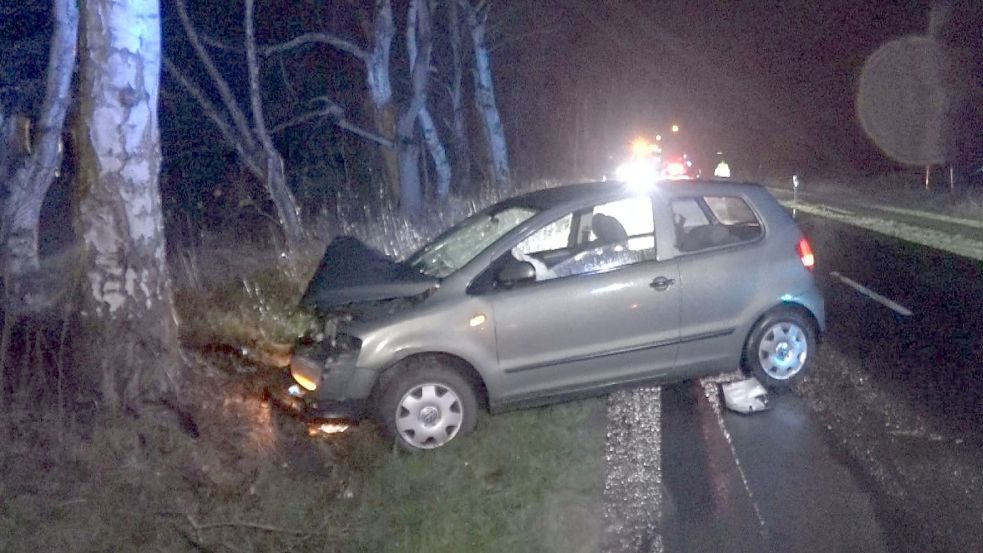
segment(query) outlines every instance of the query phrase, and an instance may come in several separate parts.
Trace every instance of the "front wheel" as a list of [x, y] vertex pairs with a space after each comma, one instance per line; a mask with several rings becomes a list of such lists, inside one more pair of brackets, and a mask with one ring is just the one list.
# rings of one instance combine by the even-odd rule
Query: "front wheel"
[[745, 368], [765, 386], [774, 389], [785, 389], [804, 377], [810, 367], [817, 348], [816, 332], [812, 323], [807, 317], [796, 311], [784, 310], [767, 315], [756, 324], [749, 337], [744, 354]]
[[444, 445], [462, 433], [467, 433], [474, 429], [477, 417], [478, 403], [473, 389], [469, 382], [456, 371], [435, 360], [416, 362], [404, 367], [396, 368], [396, 373], [386, 385], [379, 399], [377, 416], [381, 424], [383, 433], [397, 441], [403, 447], [411, 450], [434, 449]]

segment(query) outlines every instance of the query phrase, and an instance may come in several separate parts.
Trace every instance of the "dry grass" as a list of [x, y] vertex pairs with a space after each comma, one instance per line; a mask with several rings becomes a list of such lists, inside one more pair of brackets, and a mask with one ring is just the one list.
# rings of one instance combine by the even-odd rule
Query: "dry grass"
[[216, 239], [195, 241], [194, 247], [171, 254], [176, 293], [191, 381], [185, 399], [193, 405], [199, 436], [193, 437], [159, 421], [165, 419], [150, 411], [140, 418], [108, 414], [73, 401], [70, 374], [82, 374], [63, 365], [57, 330], [8, 361], [20, 363], [19, 374], [35, 376], [7, 384], [18, 393], [1, 395], [0, 444], [0, 550], [14, 552], [59, 551], [433, 551], [596, 551], [599, 529], [604, 445], [604, 402], [592, 400], [480, 419], [478, 431], [433, 453], [408, 455], [383, 442], [371, 423], [358, 424], [342, 435], [312, 435], [310, 425], [276, 410], [264, 398], [263, 389], [283, 373], [244, 351], [271, 351], [274, 344], [288, 344], [311, 323], [308, 315], [294, 308], [326, 242], [336, 234], [354, 234], [385, 253], [403, 255], [446, 226], [495, 198], [482, 202], [459, 202], [434, 220], [410, 223], [390, 212], [357, 218], [326, 217], [312, 246], [292, 257], [280, 256], [274, 244], [251, 245]]
[[156, 422], [157, 417], [98, 416], [87, 423], [66, 423], [47, 411], [20, 407], [4, 419], [0, 460], [0, 529], [4, 551], [422, 551], [596, 551], [587, 537], [599, 535], [604, 440], [603, 401], [592, 400], [480, 419], [478, 431], [430, 454], [405, 454], [379, 439], [371, 423], [361, 424], [340, 435], [310, 436], [308, 425], [278, 412], [262, 399], [259, 388], [277, 373], [222, 355], [190, 354], [195, 362], [196, 417], [200, 434], [196, 439]]

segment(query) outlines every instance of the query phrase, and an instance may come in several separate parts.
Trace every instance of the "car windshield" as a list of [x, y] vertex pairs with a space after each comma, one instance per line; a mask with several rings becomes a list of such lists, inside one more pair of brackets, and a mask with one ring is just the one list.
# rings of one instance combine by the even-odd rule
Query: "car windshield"
[[407, 260], [407, 264], [426, 275], [442, 278], [448, 276], [468, 263], [498, 239], [537, 213], [537, 210], [527, 207], [512, 206], [496, 212], [479, 213], [463, 221], [446, 233], [424, 247]]

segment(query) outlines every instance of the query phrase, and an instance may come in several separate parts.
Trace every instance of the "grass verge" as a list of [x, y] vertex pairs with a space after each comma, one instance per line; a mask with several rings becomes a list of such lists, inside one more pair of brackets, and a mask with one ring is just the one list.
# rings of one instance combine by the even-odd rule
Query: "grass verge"
[[[980, 188], [961, 185], [954, 191], [949, 191], [944, 183], [937, 183], [929, 190], [924, 189], [923, 176], [915, 172], [899, 172], [869, 177], [807, 177], [802, 179], [800, 188], [802, 192], [834, 197], [841, 201], [854, 201], [860, 203], [874, 203], [903, 208], [914, 209], [956, 217], [983, 221], [983, 192]], [[790, 179], [766, 179], [765, 183], [769, 186], [787, 190], [792, 190]]]
[[156, 424], [152, 419], [100, 418], [87, 430], [61, 427], [53, 418], [9, 417], [3, 431], [5, 445], [0, 454], [0, 549], [6, 552], [60, 551], [185, 551], [405, 552], [595, 551], [600, 534], [604, 454], [604, 402], [596, 399], [481, 418], [477, 431], [431, 453], [407, 454], [383, 442], [368, 422], [341, 434], [314, 437], [300, 421], [278, 415], [249, 391], [230, 384], [228, 393], [214, 399], [199, 415], [200, 436], [195, 439]]
[[334, 546], [335, 551], [422, 551], [439, 552], [564, 551], [596, 551], [601, 528], [604, 451], [604, 402], [596, 399], [482, 418], [477, 432], [432, 454], [410, 455], [375, 450], [357, 490], [352, 491], [352, 497], [334, 506], [352, 527], [346, 539]]

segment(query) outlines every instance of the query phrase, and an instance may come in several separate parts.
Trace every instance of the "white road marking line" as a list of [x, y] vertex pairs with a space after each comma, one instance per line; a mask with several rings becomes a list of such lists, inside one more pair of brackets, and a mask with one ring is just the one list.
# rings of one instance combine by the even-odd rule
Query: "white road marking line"
[[853, 288], [861, 293], [904, 316], [911, 316], [913, 313], [908, 309], [894, 301], [887, 298], [835, 271], [831, 271], [830, 275], [838, 279], [845, 284]]
[[759, 524], [759, 534], [767, 544], [770, 540], [769, 536], [770, 532], [757, 501], [754, 495], [730, 434], [726, 427], [723, 417], [722, 406], [725, 400], [721, 397], [719, 385], [729, 377], [733, 379], [733, 375], [724, 375], [701, 379], [700, 383], [714, 413], [721, 431], [729, 446], [734, 461], [746, 492], [751, 503], [754, 512]]

